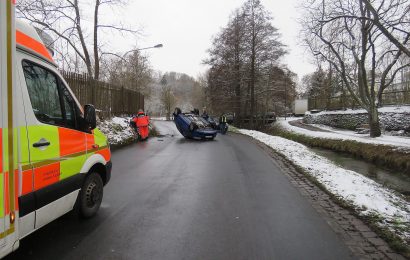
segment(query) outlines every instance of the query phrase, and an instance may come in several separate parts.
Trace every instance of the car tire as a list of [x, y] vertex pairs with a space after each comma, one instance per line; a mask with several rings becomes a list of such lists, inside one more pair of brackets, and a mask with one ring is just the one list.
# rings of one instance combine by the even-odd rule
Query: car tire
[[191, 132], [197, 129], [198, 127], [195, 123], [191, 122], [189, 126], [189, 129]]
[[102, 201], [103, 195], [103, 182], [99, 174], [95, 172], [90, 173], [92, 174], [87, 175], [79, 195], [79, 207], [80, 213], [83, 218], [90, 218], [94, 216], [98, 211], [100, 207]]

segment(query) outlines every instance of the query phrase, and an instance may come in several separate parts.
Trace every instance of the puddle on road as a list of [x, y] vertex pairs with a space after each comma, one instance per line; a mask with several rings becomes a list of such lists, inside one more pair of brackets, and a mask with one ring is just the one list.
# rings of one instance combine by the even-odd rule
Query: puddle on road
[[348, 154], [340, 153], [329, 150], [318, 148], [309, 148], [313, 151], [319, 155], [327, 158], [336, 164], [346, 169], [351, 170], [366, 176], [376, 181], [377, 182], [395, 190], [405, 195], [410, 201], [410, 177], [400, 173], [381, 168], [370, 163], [356, 159]]

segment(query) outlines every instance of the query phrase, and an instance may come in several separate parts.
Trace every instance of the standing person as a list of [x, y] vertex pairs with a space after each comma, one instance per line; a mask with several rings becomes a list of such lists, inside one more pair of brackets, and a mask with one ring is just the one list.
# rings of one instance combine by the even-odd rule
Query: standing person
[[219, 128], [222, 134], [225, 134], [227, 131], [227, 119], [225, 115], [223, 114], [222, 114], [219, 119]]
[[134, 123], [137, 130], [139, 137], [137, 137], [141, 140], [145, 140], [148, 138], [149, 134], [149, 118], [144, 112], [142, 109], [139, 109], [137, 116], [135, 116], [132, 120]]
[[206, 110], [206, 107], [203, 107], [202, 116], [204, 119], [208, 120], [209, 116]]

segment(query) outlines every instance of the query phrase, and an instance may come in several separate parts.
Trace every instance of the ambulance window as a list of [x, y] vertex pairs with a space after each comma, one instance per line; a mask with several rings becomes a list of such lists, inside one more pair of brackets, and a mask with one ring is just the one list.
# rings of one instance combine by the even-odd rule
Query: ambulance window
[[60, 125], [64, 125], [64, 120], [59, 96], [58, 85], [58, 80], [54, 73], [44, 68], [23, 60], [23, 69], [27, 87], [33, 110], [36, 117], [39, 121], [47, 124]]
[[75, 128], [76, 126], [76, 115], [75, 102], [74, 100], [67, 89], [63, 86], [62, 85], [63, 100], [63, 104], [65, 112], [66, 120], [66, 126], [69, 128]]

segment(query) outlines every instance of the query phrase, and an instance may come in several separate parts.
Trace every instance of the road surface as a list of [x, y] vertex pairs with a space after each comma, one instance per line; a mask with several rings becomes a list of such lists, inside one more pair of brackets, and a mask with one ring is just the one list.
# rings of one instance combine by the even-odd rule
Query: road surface
[[347, 259], [352, 258], [347, 247], [309, 203], [289, 181], [270, 157], [248, 137], [235, 134], [219, 135], [215, 140], [206, 142], [186, 140], [178, 133], [172, 122], [157, 121], [156, 124], [164, 136], [126, 147], [113, 153], [113, 173], [111, 181], [106, 187], [102, 206], [98, 215], [91, 220], [80, 220], [72, 214], [68, 214], [22, 240], [20, 249], [11, 255], [8, 259]]

